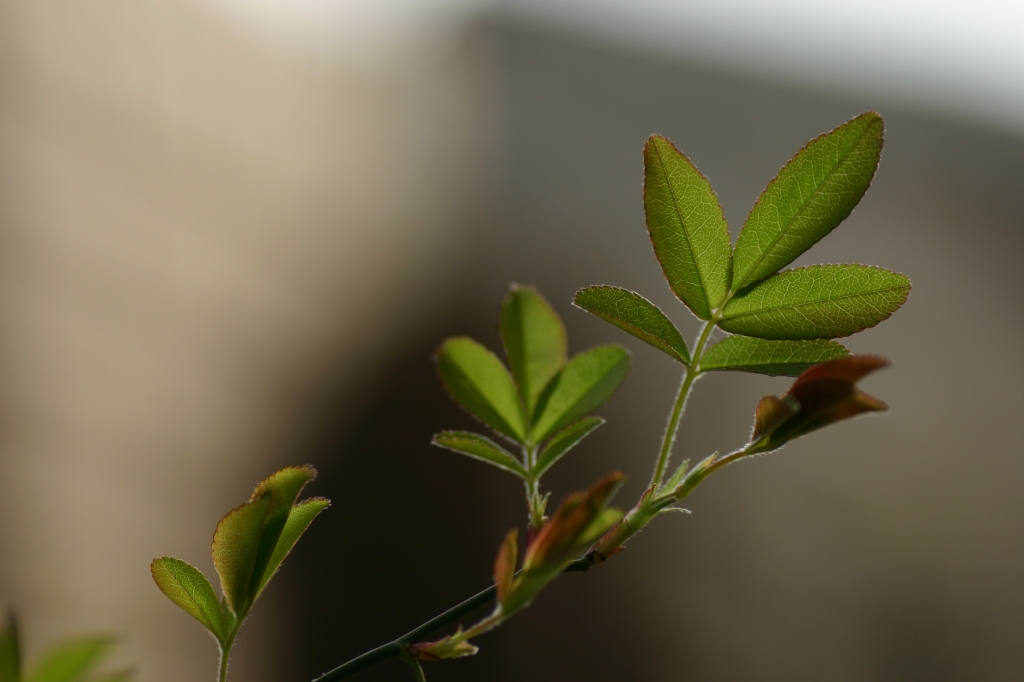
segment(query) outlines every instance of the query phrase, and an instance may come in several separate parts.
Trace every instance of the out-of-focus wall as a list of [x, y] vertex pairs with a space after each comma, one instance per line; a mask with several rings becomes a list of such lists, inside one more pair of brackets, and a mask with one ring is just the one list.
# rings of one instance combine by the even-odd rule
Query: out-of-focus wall
[[[195, 680], [212, 676], [215, 649], [198, 627], [157, 593], [147, 572], [150, 559], [167, 554], [189, 560], [213, 576], [208, 543], [220, 515], [244, 501], [256, 480], [301, 456], [292, 443], [305, 420], [302, 397], [311, 385], [355, 386], [373, 374], [382, 355], [429, 314], [426, 304], [451, 287], [445, 268], [460, 256], [452, 242], [473, 183], [475, 121], [459, 46], [422, 33], [329, 55], [287, 50], [255, 38], [201, 5], [166, 0], [40, 3], [14, 0], [0, 4], [0, 401], [0, 604], [18, 609], [32, 649], [69, 633], [103, 630], [123, 636], [119, 660], [140, 667], [143, 680]], [[273, 629], [274, 622], [292, 622], [278, 592], [271, 592], [243, 638], [235, 668], [238, 679], [279, 680], [287, 669], [289, 628]]]

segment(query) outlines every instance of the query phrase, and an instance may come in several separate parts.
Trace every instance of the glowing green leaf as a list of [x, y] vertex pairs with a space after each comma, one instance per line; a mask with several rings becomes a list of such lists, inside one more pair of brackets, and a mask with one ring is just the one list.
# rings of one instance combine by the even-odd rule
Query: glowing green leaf
[[312, 497], [296, 504], [290, 509], [287, 520], [281, 532], [261, 580], [256, 596], [258, 597], [269, 581], [276, 573], [281, 564], [316, 516], [330, 505], [330, 501], [322, 497]]
[[431, 444], [486, 462], [506, 471], [513, 473], [525, 479], [528, 475], [518, 459], [492, 440], [484, 436], [470, 432], [460, 431], [445, 431], [434, 436]]
[[849, 351], [839, 343], [820, 339], [800, 341], [770, 340], [737, 335], [733, 335], [713, 346], [704, 353], [700, 363], [702, 370], [737, 370], [777, 376], [797, 376], [813, 364], [849, 356]]
[[665, 137], [651, 136], [644, 150], [645, 169], [644, 202], [649, 232], [656, 254], [672, 290], [699, 318], [707, 320], [724, 299], [730, 286], [732, 265], [731, 243], [726, 222], [717, 198], [708, 181], [686, 157]]
[[613, 286], [601, 285], [586, 288], [578, 291], [574, 299], [574, 304], [670, 355], [684, 364], [689, 364], [689, 354], [686, 344], [677, 328], [659, 308], [639, 294]]
[[472, 339], [465, 337], [455, 337], [445, 341], [434, 356], [442, 382], [451, 396], [469, 412], [496, 431], [520, 442], [526, 442], [526, 419], [517, 388], [512, 377], [496, 355]]
[[790, 160], [763, 192], [749, 215], [736, 243], [732, 289], [739, 290], [764, 278], [787, 265], [829, 233], [849, 216], [869, 186], [877, 167], [883, 142], [883, 121], [876, 112], [868, 112], [813, 140]]
[[557, 430], [585, 416], [609, 399], [625, 378], [629, 368], [629, 352], [620, 346], [609, 345], [594, 348], [577, 355], [567, 364], [546, 391], [539, 408], [539, 417], [534, 427], [533, 438], [536, 443], [542, 441]]
[[774, 275], [734, 297], [725, 307], [720, 327], [729, 332], [768, 339], [815, 339], [843, 337], [873, 326], [886, 319], [905, 302], [911, 287], [909, 279], [903, 275], [879, 268], [860, 265], [820, 265], [786, 271]]
[[567, 361], [567, 346], [565, 330], [558, 315], [536, 289], [513, 284], [503, 301], [500, 314], [500, 331], [509, 366], [519, 388], [528, 414], [532, 414], [540, 395], [544, 388]]
[[598, 427], [605, 423], [604, 418], [593, 416], [585, 418], [570, 425], [555, 434], [539, 454], [535, 468], [535, 476], [539, 477], [552, 466], [564, 455]]
[[252, 603], [249, 599], [251, 585], [260, 578], [253, 575], [265, 518], [272, 502], [268, 496], [245, 504], [232, 511], [219, 522], [215, 531], [213, 543], [213, 561], [220, 578], [222, 590], [227, 602], [236, 614], [242, 615]]
[[219, 641], [224, 642], [225, 631], [219, 600], [210, 582], [199, 570], [185, 562], [171, 557], [164, 557], [151, 562], [151, 572], [154, 580], [163, 593], [176, 604], [203, 624]]

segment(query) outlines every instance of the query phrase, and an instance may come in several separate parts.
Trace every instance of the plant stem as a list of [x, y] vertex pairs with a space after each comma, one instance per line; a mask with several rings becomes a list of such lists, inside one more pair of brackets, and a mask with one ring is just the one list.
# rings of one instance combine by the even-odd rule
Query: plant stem
[[[402, 656], [408, 645], [417, 642], [433, 632], [452, 623], [477, 608], [495, 600], [497, 588], [493, 585], [430, 620], [399, 638], [365, 653], [355, 658], [315, 679], [313, 682], [332, 682], [343, 679], [365, 668], [384, 660]], [[562, 572], [586, 572], [593, 564], [592, 558], [587, 556], [570, 563]]]
[[699, 363], [705, 347], [718, 320], [714, 319], [705, 323], [701, 331], [682, 380], [676, 399], [671, 412], [651, 481], [650, 486], [656, 486], [660, 485], [664, 477], [686, 402], [691, 391], [694, 382], [701, 373]]

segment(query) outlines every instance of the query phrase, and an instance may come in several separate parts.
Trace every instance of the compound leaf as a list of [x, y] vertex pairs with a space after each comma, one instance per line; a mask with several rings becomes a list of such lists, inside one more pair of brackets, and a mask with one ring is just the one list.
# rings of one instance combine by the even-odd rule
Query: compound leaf
[[849, 356], [849, 351], [839, 343], [822, 339], [797, 341], [783, 340], [770, 340], [733, 334], [706, 351], [701, 359], [700, 366], [702, 370], [737, 370], [777, 376], [797, 376], [813, 364]]
[[554, 435], [539, 454], [535, 469], [535, 476], [539, 477], [552, 466], [571, 449], [597, 428], [606, 422], [602, 417], [591, 416], [569, 425]]
[[270, 508], [271, 500], [267, 496], [245, 504], [228, 513], [218, 524], [215, 531], [212, 551], [214, 564], [221, 581], [222, 591], [229, 606], [241, 617], [251, 603], [249, 597], [251, 584], [259, 581], [259, 577], [253, 575], [265, 518]]
[[154, 580], [162, 592], [173, 602], [204, 625], [220, 642], [224, 642], [225, 630], [219, 601], [213, 587], [203, 573], [186, 562], [170, 557], [164, 557], [152, 561], [151, 572]]
[[81, 638], [60, 644], [50, 649], [35, 666], [33, 671], [25, 678], [26, 682], [80, 682], [83, 678], [107, 653], [114, 643], [111, 638], [102, 636]]
[[847, 336], [873, 326], [886, 319], [905, 302], [911, 287], [910, 279], [901, 274], [879, 268], [860, 265], [818, 265], [781, 272], [740, 293], [726, 304], [720, 327], [729, 332], [767, 339], [823, 339]]
[[330, 506], [330, 500], [320, 497], [312, 497], [298, 503], [290, 508], [286, 522], [280, 533], [272, 554], [261, 579], [256, 595], [258, 597], [269, 581], [275, 575], [281, 564], [314, 519], [325, 509]]
[[593, 314], [662, 351], [684, 364], [688, 364], [690, 359], [686, 344], [678, 330], [665, 313], [652, 303], [640, 295], [622, 288], [604, 285], [585, 288], [576, 293], [573, 301], [576, 306]]
[[496, 431], [519, 442], [526, 442], [526, 419], [517, 388], [512, 377], [496, 355], [477, 342], [467, 337], [455, 337], [446, 340], [435, 355], [435, 361], [443, 384], [451, 396], [469, 412]]
[[762, 193], [750, 213], [736, 243], [732, 289], [736, 291], [759, 281], [788, 264], [828, 234], [849, 216], [871, 183], [877, 167], [883, 143], [883, 121], [876, 112], [867, 112], [813, 140], [792, 158]]
[[14, 614], [9, 613], [6, 626], [0, 634], [0, 682], [20, 682], [21, 676], [21, 654], [19, 632], [17, 620]]
[[552, 382], [538, 407], [540, 415], [534, 427], [533, 438], [536, 443], [542, 441], [557, 430], [581, 418], [608, 400], [626, 377], [629, 367], [629, 352], [621, 346], [609, 345], [594, 348], [576, 355]]
[[731, 243], [726, 222], [719, 202], [708, 181], [687, 158], [667, 138], [651, 135], [644, 150], [645, 168], [644, 201], [648, 229], [655, 251], [671, 289], [699, 319], [710, 320], [712, 311], [722, 303], [730, 286], [732, 265]]
[[535, 288], [512, 284], [502, 303], [500, 314], [500, 332], [511, 372], [520, 390], [528, 415], [532, 415], [540, 395], [544, 388], [567, 361], [567, 345], [565, 329], [558, 315]]
[[446, 431], [435, 435], [432, 440], [432, 444], [470, 457], [485, 462], [526, 479], [528, 474], [518, 459], [492, 440], [482, 435], [463, 431]]

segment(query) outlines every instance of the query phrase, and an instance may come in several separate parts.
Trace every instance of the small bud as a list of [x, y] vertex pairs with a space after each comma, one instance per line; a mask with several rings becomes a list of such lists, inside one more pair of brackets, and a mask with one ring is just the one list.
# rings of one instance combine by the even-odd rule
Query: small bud
[[479, 649], [471, 643], [460, 638], [461, 628], [453, 635], [447, 636], [437, 641], [413, 644], [409, 648], [409, 653], [413, 658], [423, 661], [436, 661], [475, 655]]

